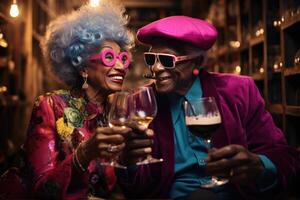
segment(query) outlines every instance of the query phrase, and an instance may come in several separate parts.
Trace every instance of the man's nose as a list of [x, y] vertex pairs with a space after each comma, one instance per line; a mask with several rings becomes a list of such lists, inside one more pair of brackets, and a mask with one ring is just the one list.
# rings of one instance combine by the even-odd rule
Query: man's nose
[[160, 63], [161, 62], [157, 60], [153, 66], [152, 65], [151, 70], [155, 73], [160, 72], [158, 71], [163, 71], [164, 69], [163, 65]]

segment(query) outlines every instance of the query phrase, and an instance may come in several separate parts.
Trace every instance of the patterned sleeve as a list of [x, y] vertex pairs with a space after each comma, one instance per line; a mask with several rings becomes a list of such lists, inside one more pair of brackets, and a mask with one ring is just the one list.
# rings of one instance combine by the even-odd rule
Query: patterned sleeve
[[66, 153], [67, 152], [60, 149], [59, 140], [56, 129], [56, 118], [53, 106], [53, 100], [51, 96], [44, 96], [39, 98], [34, 107], [32, 114], [28, 131], [27, 141], [24, 146], [27, 156], [27, 161], [33, 176], [32, 191], [34, 197], [57, 199], [67, 199], [71, 197], [81, 197], [86, 195], [88, 186], [88, 172], [81, 173], [73, 168], [72, 159], [72, 150]]

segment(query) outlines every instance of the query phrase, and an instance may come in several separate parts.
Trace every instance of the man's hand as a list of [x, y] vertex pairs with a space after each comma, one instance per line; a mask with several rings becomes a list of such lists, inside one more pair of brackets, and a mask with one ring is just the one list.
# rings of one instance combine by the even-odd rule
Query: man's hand
[[241, 184], [247, 184], [255, 180], [263, 171], [264, 167], [258, 155], [251, 152], [243, 146], [239, 145], [229, 145], [218, 149], [214, 149], [208, 153], [208, 157], [206, 159], [207, 164], [206, 171], [208, 174], [219, 177], [226, 178], [233, 182]]
[[128, 125], [132, 130], [132, 132], [127, 135], [126, 138], [126, 143], [125, 148], [120, 157], [120, 163], [121, 163], [128, 166], [128, 165], [132, 165], [136, 164], [139, 160], [143, 159], [152, 152], [152, 148], [151, 147], [153, 143], [153, 142], [152, 138], [154, 134], [153, 130], [136, 124], [130, 124]]

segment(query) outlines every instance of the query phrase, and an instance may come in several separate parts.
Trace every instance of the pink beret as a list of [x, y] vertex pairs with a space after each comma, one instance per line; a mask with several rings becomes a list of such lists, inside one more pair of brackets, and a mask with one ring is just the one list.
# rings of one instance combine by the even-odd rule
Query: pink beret
[[198, 19], [190, 17], [184, 16], [170, 16], [172, 17], [167, 17], [153, 22], [139, 29], [137, 33], [137, 39], [141, 42], [145, 44], [153, 45], [154, 44], [153, 40], [158, 37], [162, 37], [166, 38], [175, 39], [190, 43], [197, 47], [198, 47], [204, 50], [208, 50], [213, 45], [216, 40], [218, 34], [216, 28], [208, 22]]

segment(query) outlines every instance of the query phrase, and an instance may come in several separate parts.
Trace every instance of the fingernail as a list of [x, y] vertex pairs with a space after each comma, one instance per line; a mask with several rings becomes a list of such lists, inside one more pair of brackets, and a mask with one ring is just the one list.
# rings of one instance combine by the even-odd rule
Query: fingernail
[[152, 148], [145, 148], [144, 151], [146, 153], [151, 153], [152, 152]]
[[147, 136], [152, 137], [154, 134], [154, 132], [149, 129], [146, 131]]
[[144, 131], [148, 128], [147, 127], [143, 125], [139, 125], [139, 129], [142, 131]]

